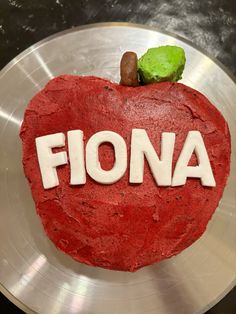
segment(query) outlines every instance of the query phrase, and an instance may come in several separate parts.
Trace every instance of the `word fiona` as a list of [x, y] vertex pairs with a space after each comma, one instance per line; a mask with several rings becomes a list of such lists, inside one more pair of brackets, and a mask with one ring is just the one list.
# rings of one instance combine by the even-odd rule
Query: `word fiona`
[[[216, 185], [206, 148], [202, 137], [200, 131], [189, 131], [178, 159], [172, 176], [172, 162], [175, 143], [175, 133], [167, 132], [163, 132], [161, 138], [161, 153], [159, 158], [145, 130], [143, 129], [132, 129], [129, 183], [142, 183], [144, 174], [144, 158], [146, 158], [157, 185], [162, 186], [179, 186], [185, 184], [187, 177], [199, 178], [202, 185], [212, 187]], [[68, 143], [68, 151], [70, 166], [70, 185], [81, 185], [86, 183], [85, 162], [87, 173], [97, 182], [104, 184], [112, 184], [118, 181], [124, 174], [127, 168], [127, 148], [126, 143], [120, 135], [111, 131], [103, 131], [95, 133], [88, 141], [85, 149], [86, 155], [84, 160], [84, 152], [83, 131], [78, 130], [67, 131]], [[67, 152], [52, 153], [52, 148], [61, 147], [65, 146], [65, 136], [62, 132], [35, 138], [36, 143], [37, 153], [44, 189], [48, 189], [59, 185], [56, 167], [63, 165], [68, 163]], [[112, 169], [108, 170], [102, 169], [99, 161], [99, 146], [103, 143], [111, 143], [114, 148], [115, 161]], [[188, 166], [189, 162], [193, 153], [195, 153], [199, 164], [195, 166]]]

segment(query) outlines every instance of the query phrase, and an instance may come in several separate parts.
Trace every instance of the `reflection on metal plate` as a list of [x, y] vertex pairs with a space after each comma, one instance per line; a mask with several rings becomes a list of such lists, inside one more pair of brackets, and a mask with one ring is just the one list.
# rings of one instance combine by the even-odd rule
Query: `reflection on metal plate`
[[[123, 314], [164, 313], [202, 313], [224, 296], [235, 283], [236, 273], [236, 160], [236, 87], [234, 81], [221, 66], [187, 42], [172, 35], [135, 25], [116, 23], [106, 23], [77, 28], [49, 38], [30, 48], [18, 56], [0, 72], [0, 208], [1, 212], [0, 229], [0, 280], [3, 292], [7, 293], [11, 300], [19, 305], [21, 303], [36, 312], [43, 313]], [[228, 121], [230, 126], [233, 144], [231, 174], [222, 200], [203, 237], [180, 255], [155, 265], [146, 267], [135, 273], [116, 272], [82, 265], [57, 250], [47, 238], [35, 211], [30, 191], [23, 173], [21, 161], [21, 145], [18, 134], [25, 108], [31, 97], [45, 85], [49, 79], [64, 73], [101, 76], [119, 82], [119, 63], [122, 53], [127, 50], [136, 51], [139, 56], [150, 47], [166, 44], [175, 44], [183, 47], [186, 51], [187, 61], [183, 83], [195, 88], [204, 93], [219, 109]]]

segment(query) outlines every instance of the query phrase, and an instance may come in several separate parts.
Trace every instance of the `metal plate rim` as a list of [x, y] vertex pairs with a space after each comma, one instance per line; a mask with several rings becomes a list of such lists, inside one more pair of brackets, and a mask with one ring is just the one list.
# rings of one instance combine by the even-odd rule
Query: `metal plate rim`
[[16, 306], [23, 311], [28, 314], [34, 314], [37, 312], [35, 312], [26, 305], [23, 303], [11, 293], [0, 283], [0, 292], [12, 303]]
[[35, 50], [45, 43], [64, 35], [75, 32], [92, 28], [109, 27], [122, 27], [139, 28], [161, 33], [165, 34], [180, 40], [189, 45], [203, 54], [209, 58], [221, 68], [234, 82], [236, 85], [236, 76], [220, 61], [216, 58], [210, 55], [207, 51], [195, 44], [191, 41], [181, 36], [171, 32], [162, 29], [158, 27], [151, 26], [142, 24], [125, 22], [99, 22], [97, 23], [91, 23], [74, 27], [58, 32], [46, 37], [27, 48], [20, 53], [15, 57], [0, 70], [0, 77], [5, 74], [8, 70], [20, 60], [28, 54]]

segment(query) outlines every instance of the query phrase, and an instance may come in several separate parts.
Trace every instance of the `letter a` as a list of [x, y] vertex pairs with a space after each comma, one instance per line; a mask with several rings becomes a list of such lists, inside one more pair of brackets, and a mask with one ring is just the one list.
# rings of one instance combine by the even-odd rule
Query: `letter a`
[[[198, 131], [189, 131], [175, 168], [172, 182], [172, 186], [176, 186], [185, 185], [187, 177], [197, 178], [201, 178], [201, 185], [213, 187], [217, 185], [216, 184], [213, 174], [209, 159], [201, 133]], [[193, 153], [195, 151], [198, 161], [198, 166], [187, 166], [190, 160]]]

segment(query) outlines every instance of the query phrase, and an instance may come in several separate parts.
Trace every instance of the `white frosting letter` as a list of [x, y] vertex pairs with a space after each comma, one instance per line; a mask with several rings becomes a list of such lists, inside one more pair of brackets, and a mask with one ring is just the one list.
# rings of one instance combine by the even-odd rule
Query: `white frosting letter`
[[63, 147], [65, 144], [65, 135], [61, 133], [52, 134], [35, 138], [38, 159], [42, 178], [44, 189], [52, 188], [60, 184], [57, 175], [56, 167], [67, 163], [67, 156], [66, 152], [60, 152], [53, 154], [51, 149], [57, 147]]
[[[205, 186], [209, 186], [213, 187], [217, 185], [216, 184], [208, 156], [203, 139], [199, 131], [189, 131], [175, 168], [172, 182], [172, 186], [176, 186], [185, 185], [187, 177], [200, 178], [201, 180], [201, 184]], [[195, 151], [198, 161], [198, 166], [187, 166], [190, 160], [193, 153]]]
[[133, 183], [143, 183], [144, 167], [144, 155], [148, 162], [152, 172], [154, 178], [157, 184], [161, 186], [166, 186], [171, 185], [172, 165], [173, 152], [174, 148], [175, 140], [175, 133], [168, 133], [166, 132], [162, 133], [161, 144], [161, 155], [160, 159], [159, 159], [153, 146], [145, 130], [143, 129], [132, 129], [131, 146], [130, 174], [129, 182]]
[[[86, 166], [88, 174], [96, 181], [100, 183], [107, 184], [111, 184], [117, 182], [124, 174], [126, 170], [127, 166], [127, 149], [126, 144], [124, 140], [121, 136], [114, 132], [110, 131], [102, 131], [93, 135], [89, 140], [86, 147]], [[99, 160], [98, 149], [101, 144], [106, 142], [111, 143], [114, 148], [115, 157], [115, 161], [114, 165], [112, 169], [107, 171], [102, 169]]]
[[84, 161], [84, 150], [83, 135], [83, 131], [79, 130], [73, 130], [67, 132], [68, 140], [69, 159], [70, 161], [70, 185], [85, 184], [86, 182], [85, 166]]

